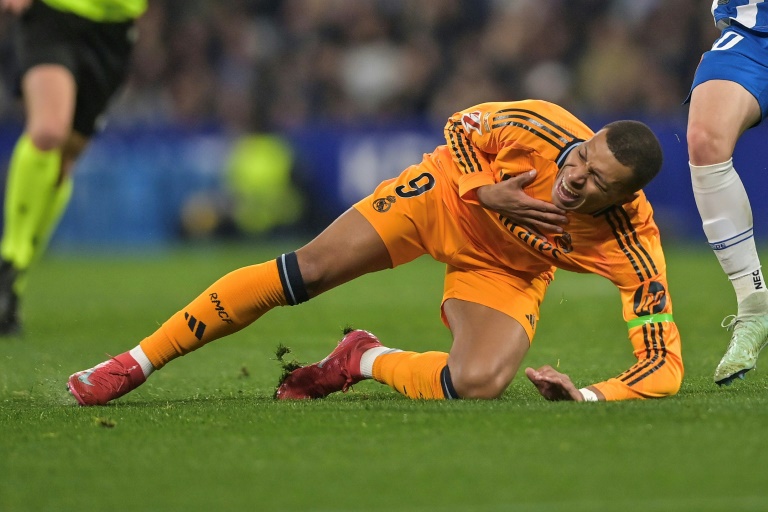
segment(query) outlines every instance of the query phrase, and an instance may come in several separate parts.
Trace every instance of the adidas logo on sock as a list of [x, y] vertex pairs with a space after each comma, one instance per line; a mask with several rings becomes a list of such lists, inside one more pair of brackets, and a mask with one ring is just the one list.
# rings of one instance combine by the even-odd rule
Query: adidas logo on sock
[[188, 326], [190, 330], [195, 336], [198, 340], [202, 340], [202, 338], [206, 328], [206, 324], [201, 321], [199, 321], [193, 316], [186, 312], [184, 314]]

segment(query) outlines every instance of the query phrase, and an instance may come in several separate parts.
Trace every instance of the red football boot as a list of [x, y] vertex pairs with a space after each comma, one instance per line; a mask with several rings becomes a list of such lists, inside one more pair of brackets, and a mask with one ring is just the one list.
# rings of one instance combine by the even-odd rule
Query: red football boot
[[295, 369], [282, 380], [274, 396], [279, 400], [300, 399], [314, 399], [321, 398], [338, 391], [346, 392], [350, 386], [364, 379], [360, 371], [360, 362], [363, 353], [369, 349], [382, 346], [376, 336], [366, 330], [353, 330], [346, 333], [335, 349], [325, 358], [319, 362]]
[[67, 385], [69, 391], [76, 399], [80, 405], [85, 406], [102, 405], [127, 393], [142, 384], [146, 378], [139, 364], [127, 351], [92, 368], [78, 372], [70, 376]]

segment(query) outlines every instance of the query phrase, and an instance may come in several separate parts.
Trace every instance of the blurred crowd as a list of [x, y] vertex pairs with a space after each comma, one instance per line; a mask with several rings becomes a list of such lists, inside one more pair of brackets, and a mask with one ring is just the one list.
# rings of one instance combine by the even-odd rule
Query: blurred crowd
[[[418, 118], [440, 123], [455, 111], [479, 102], [536, 97], [557, 102], [577, 112], [595, 114], [628, 113], [653, 116], [679, 113], [701, 53], [709, 48], [717, 35], [707, 2], [692, 0], [158, 0], [149, 0], [149, 9], [137, 24], [139, 37], [125, 89], [110, 111], [111, 120], [121, 123], [177, 123], [187, 126], [212, 124], [236, 132], [288, 129], [311, 122], [366, 123]], [[0, 16], [0, 70], [4, 86], [0, 92], [0, 115], [5, 121], [22, 115], [13, 94], [12, 16]]]

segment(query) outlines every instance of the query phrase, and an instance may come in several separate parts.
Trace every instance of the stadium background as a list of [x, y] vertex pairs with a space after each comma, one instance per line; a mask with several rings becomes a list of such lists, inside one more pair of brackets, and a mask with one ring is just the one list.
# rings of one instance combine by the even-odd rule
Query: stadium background
[[[224, 0], [150, 0], [149, 10], [138, 22], [139, 37], [126, 87], [105, 116], [106, 130], [96, 138], [78, 166], [74, 198], [54, 240], [54, 247], [159, 247], [187, 237], [204, 239], [284, 234], [312, 235], [383, 179], [395, 175], [442, 141], [442, 125], [451, 113], [479, 102], [536, 97], [558, 102], [582, 117], [595, 129], [618, 118], [638, 118], [652, 125], [664, 145], [665, 163], [661, 176], [648, 188], [664, 237], [705, 245], [690, 187], [685, 136], [686, 106], [682, 104], [700, 56], [717, 36], [707, 2], [688, 0], [509, 0]], [[0, 16], [0, 172], [6, 173], [7, 159], [24, 120], [13, 91], [15, 74], [12, 44], [12, 16]], [[760, 149], [767, 135], [763, 126], [749, 132], [740, 143], [736, 163], [752, 196], [765, 188], [766, 159]], [[766, 236], [767, 207], [752, 198], [758, 236]]]
[[[24, 302], [24, 337], [0, 339], [0, 511], [201, 511], [596, 512], [765, 511], [768, 495], [763, 469], [768, 465], [768, 382], [763, 364], [735, 386], [716, 388], [711, 377], [729, 336], [720, 321], [734, 311], [733, 290], [701, 233], [686, 162], [684, 97], [700, 56], [716, 36], [705, 0], [466, 0], [249, 0], [150, 0], [127, 88], [108, 115], [109, 126], [80, 162], [74, 200], [49, 254], [31, 274]], [[482, 100], [531, 97], [554, 98], [596, 127], [616, 118], [639, 117], [654, 125], [664, 145], [667, 160], [661, 176], [649, 189], [665, 235], [687, 243], [665, 244], [676, 322], [683, 334], [686, 375], [679, 395], [668, 399], [601, 404], [549, 403], [520, 374], [499, 401], [412, 401], [375, 382], [359, 382], [353, 392], [318, 401], [288, 403], [272, 400], [281, 366], [274, 360], [277, 345], [289, 346], [299, 362], [316, 361], [328, 354], [345, 324], [372, 330], [387, 344], [415, 351], [448, 350], [452, 339], [438, 315], [444, 269], [425, 257], [391, 271], [372, 273], [296, 308], [276, 308], [253, 326], [168, 365], [140, 389], [104, 408], [77, 408], [63, 385], [70, 374], [130, 348], [226, 271], [269, 259], [296, 248], [295, 235], [310, 235], [382, 177], [393, 175], [439, 143], [445, 117]], [[634, 363], [615, 287], [605, 278], [561, 272], [553, 283], [526, 367], [550, 364], [572, 376], [578, 387], [602, 380]], [[8, 153], [22, 125], [21, 111], [12, 97], [11, 16], [0, 15], [0, 184]], [[753, 199], [757, 230], [766, 239], [763, 202], [766, 128], [761, 126], [742, 139], [736, 161]], [[242, 209], [230, 214], [254, 225], [216, 224], [236, 193]], [[305, 199], [298, 204], [284, 183], [288, 168]], [[289, 225], [275, 228], [277, 211]], [[227, 236], [246, 243], [214, 243]], [[196, 235], [202, 243], [176, 243]]]

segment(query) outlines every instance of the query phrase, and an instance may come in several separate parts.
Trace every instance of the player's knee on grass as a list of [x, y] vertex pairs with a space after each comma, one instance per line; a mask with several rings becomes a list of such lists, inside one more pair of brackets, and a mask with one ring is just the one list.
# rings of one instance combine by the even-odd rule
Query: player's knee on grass
[[462, 364], [452, 362], [450, 365], [451, 377], [454, 388], [459, 397], [467, 399], [494, 399], [500, 397], [512, 381], [513, 375], [508, 375], [508, 372], [493, 367], [493, 365], [482, 365], [475, 363]]

